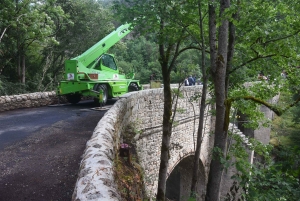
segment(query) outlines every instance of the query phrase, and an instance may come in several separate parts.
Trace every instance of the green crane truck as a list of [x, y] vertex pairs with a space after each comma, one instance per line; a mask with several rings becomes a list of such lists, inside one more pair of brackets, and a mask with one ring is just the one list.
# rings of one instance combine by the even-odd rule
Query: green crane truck
[[131, 24], [124, 24], [119, 27], [82, 54], [72, 59], [65, 61], [64, 79], [60, 81], [58, 88], [58, 95], [65, 95], [67, 99], [70, 103], [75, 104], [80, 101], [82, 96], [94, 97], [95, 100], [103, 105], [105, 105], [108, 99], [111, 98], [118, 97], [128, 92], [140, 90], [143, 89], [138, 80], [134, 80], [134, 72], [126, 75], [120, 74], [113, 55], [107, 53], [108, 49], [110, 48], [119, 41], [131, 31], [129, 28]]

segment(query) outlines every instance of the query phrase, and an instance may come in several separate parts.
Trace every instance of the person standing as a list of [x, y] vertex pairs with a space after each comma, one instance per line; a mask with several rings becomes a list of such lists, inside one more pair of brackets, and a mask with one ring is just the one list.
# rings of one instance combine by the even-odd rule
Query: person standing
[[194, 80], [193, 85], [196, 85], [196, 81], [197, 79], [195, 74], [193, 77], [193, 82]]
[[186, 77], [184, 81], [184, 86], [189, 86], [189, 84], [188, 77]]
[[156, 74], [154, 73], [153, 72], [150, 76], [150, 82], [156, 80]]
[[191, 86], [195, 84], [194, 79], [191, 74], [188, 78], [189, 86]]

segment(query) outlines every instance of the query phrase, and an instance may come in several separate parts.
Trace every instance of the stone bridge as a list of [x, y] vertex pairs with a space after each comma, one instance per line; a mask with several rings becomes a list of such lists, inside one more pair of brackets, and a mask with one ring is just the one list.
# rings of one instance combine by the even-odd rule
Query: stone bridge
[[[123, 143], [123, 136], [129, 128], [134, 128], [133, 142], [136, 146], [139, 161], [144, 173], [145, 188], [149, 197], [154, 197], [156, 191], [158, 180], [158, 173], [160, 161], [160, 151], [162, 132], [163, 96], [163, 89], [152, 89], [129, 93], [121, 97], [99, 122], [95, 129], [91, 138], [87, 143], [85, 152], [83, 154], [78, 177], [74, 191], [72, 200], [78, 201], [121, 200], [121, 199], [114, 181], [113, 169], [114, 158], [118, 152], [120, 143]], [[201, 95], [202, 86], [198, 85], [193, 87], [182, 87], [180, 90], [182, 95], [178, 100], [178, 104], [172, 133], [170, 155], [166, 193], [167, 197], [176, 200], [187, 200], [191, 183], [192, 173], [193, 156], [195, 151], [199, 112], [200, 105], [199, 101], [191, 101], [191, 97], [197, 95]], [[203, 200], [206, 185], [208, 178], [209, 168], [211, 157], [211, 152], [213, 145], [213, 139], [211, 130], [214, 124], [212, 116], [210, 114], [210, 106], [207, 104], [205, 115], [205, 125], [203, 129], [203, 140], [201, 148], [199, 174], [197, 189], [198, 200]], [[9, 97], [0, 97], [0, 111], [22, 107], [24, 107], [24, 100], [26, 107], [34, 107], [52, 103], [57, 101], [54, 92], [38, 93], [27, 95], [21, 95]], [[251, 131], [243, 130], [250, 136], [258, 139], [265, 143], [269, 143], [269, 135], [264, 135], [266, 127], [262, 131]], [[231, 185], [229, 179], [232, 173], [229, 170], [229, 174], [224, 174], [221, 192], [226, 192]], [[233, 132], [243, 137], [245, 136], [235, 127], [231, 126]], [[272, 113], [265, 108], [263, 108], [268, 118], [272, 118]]]
[[[140, 164], [144, 172], [145, 189], [150, 197], [154, 197], [158, 181], [158, 175], [160, 160], [160, 151], [162, 132], [163, 96], [163, 89], [151, 89], [137, 92], [133, 92], [125, 95], [108, 111], [98, 124], [94, 131], [92, 138], [88, 141], [84, 155], [81, 163], [79, 175], [73, 195], [73, 200], [79, 201], [88, 200], [121, 200], [118, 191], [114, 182], [113, 169], [113, 160], [118, 151], [119, 144], [123, 142], [123, 135], [129, 127], [135, 127], [135, 136], [133, 137], [139, 159]], [[190, 101], [191, 96], [201, 95], [202, 86], [196, 86], [194, 87], [182, 87], [181, 92], [183, 96], [178, 99], [178, 108], [175, 117], [175, 122], [172, 133], [167, 185], [166, 193], [168, 197], [177, 200], [186, 200], [190, 189], [192, 174], [192, 161], [195, 150], [198, 122], [200, 101]], [[211, 157], [211, 150], [213, 146], [213, 138], [211, 134], [211, 130], [213, 123], [213, 119], [209, 113], [210, 109], [207, 105], [206, 111], [203, 141], [201, 147], [199, 175], [200, 175], [197, 192], [199, 196], [198, 200], [202, 200], [208, 178], [209, 168]], [[237, 128], [233, 127], [235, 133], [242, 135]]]

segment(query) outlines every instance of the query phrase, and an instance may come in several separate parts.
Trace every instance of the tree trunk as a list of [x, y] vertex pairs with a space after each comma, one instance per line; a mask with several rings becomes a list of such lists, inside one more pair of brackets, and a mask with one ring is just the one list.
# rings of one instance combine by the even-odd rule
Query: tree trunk
[[193, 198], [196, 194], [196, 189], [197, 183], [199, 176], [198, 172], [199, 166], [199, 162], [201, 147], [201, 146], [203, 138], [204, 117], [206, 105], [206, 101], [207, 85], [207, 79], [204, 79], [203, 82], [203, 86], [201, 100], [200, 112], [198, 128], [197, 137], [197, 142], [196, 149], [194, 157], [193, 175], [192, 179], [191, 192], [191, 196], [193, 196]]
[[23, 54], [22, 57], [22, 83], [25, 84], [25, 74], [26, 70], [25, 59], [25, 54]]
[[168, 59], [165, 55], [164, 50], [164, 46], [159, 44], [160, 60], [163, 75], [164, 93], [164, 101], [163, 124], [163, 131], [161, 149], [160, 165], [159, 170], [159, 174], [157, 191], [156, 200], [159, 201], [164, 201], [165, 199], [166, 182], [167, 178], [167, 171], [169, 163], [169, 157], [170, 159], [169, 153], [170, 141], [172, 130], [172, 124], [171, 120], [172, 112], [172, 99], [170, 83], [170, 72], [168, 68]]
[[[22, 83], [22, 79], [21, 66], [21, 54], [20, 39], [19, 27], [19, 23], [17, 23], [17, 28], [16, 26], [17, 32], [17, 53], [16, 57], [17, 63], [17, 68], [18, 80], [21, 84]], [[19, 7], [19, 0], [15, 0], [16, 9], [16, 13], [18, 11]]]
[[19, 51], [18, 51], [17, 55], [18, 53], [17, 58], [17, 67], [18, 79], [21, 84], [22, 82], [21, 67], [21, 59]]
[[2, 33], [1, 32], [0, 40], [0, 44], [1, 42], [1, 41], [8, 27], [5, 27]]
[[[234, 54], [235, 37], [236, 29], [236, 28], [233, 22], [229, 22], [229, 32], [228, 49], [227, 61], [226, 76], [226, 94], [228, 94], [229, 80], [229, 72], [230, 72], [232, 68], [231, 67]], [[236, 14], [235, 12], [232, 16], [233, 19], [238, 20], [239, 13], [239, 9]], [[241, 4], [240, 3], [240, 1], [238, 0], [237, 5]]]
[[[227, 58], [228, 46], [228, 20], [223, 18], [220, 26], [218, 32], [218, 52], [216, 60], [211, 62], [216, 63], [216, 68], [212, 70], [216, 102], [216, 112], [215, 135], [213, 157], [210, 167], [210, 169], [207, 188], [206, 201], [218, 201], [220, 192], [220, 185], [222, 177], [222, 173], [223, 165], [219, 159], [225, 156], [227, 144], [227, 129], [225, 125], [225, 119], [226, 105], [225, 107], [226, 91], [225, 81], [226, 75]], [[220, 0], [220, 16], [222, 16], [226, 8], [230, 7], [230, 0]]]
[[197, 142], [196, 149], [194, 157], [193, 176], [192, 179], [191, 192], [191, 196], [194, 197], [199, 197], [197, 196], [196, 195], [196, 189], [197, 183], [199, 176], [198, 172], [199, 166], [199, 162], [201, 146], [203, 138], [204, 117], [206, 105], [207, 84], [208, 79], [207, 78], [205, 63], [205, 47], [204, 38], [202, 18], [201, 7], [201, 2], [199, 1], [198, 0], [199, 17], [200, 15], [199, 24], [201, 36], [201, 41], [202, 51], [201, 55], [202, 59], [201, 64], [201, 68], [203, 79], [203, 84], [201, 100], [199, 121], [197, 135]]

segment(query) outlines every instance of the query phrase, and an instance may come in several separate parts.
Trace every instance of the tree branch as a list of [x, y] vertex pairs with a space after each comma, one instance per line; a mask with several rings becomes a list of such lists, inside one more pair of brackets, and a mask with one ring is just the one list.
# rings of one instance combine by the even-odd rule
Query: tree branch
[[256, 103], [258, 103], [265, 106], [271, 110], [277, 115], [280, 116], [286, 111], [297, 104], [300, 100], [300, 95], [295, 101], [284, 108], [283, 109], [278, 107], [275, 106], [277, 105], [274, 105], [260, 99], [256, 98], [252, 96], [242, 96], [244, 97], [240, 97], [230, 98], [225, 101], [226, 106], [227, 105], [231, 105], [232, 102], [235, 101], [243, 99], [246, 100], [250, 100]]
[[[238, 69], [244, 66], [249, 63], [262, 58], [267, 58], [275, 56], [279, 56], [277, 54], [273, 54], [262, 56], [263, 55], [259, 55], [259, 53], [254, 49], [252, 47], [253, 43], [250, 47], [255, 53], [257, 56], [251, 59], [236, 67], [229, 72], [229, 74], [232, 73]], [[263, 43], [261, 43], [262, 38], [257, 38], [257, 41], [256, 39], [255, 43], [259, 42], [264, 46], [265, 46], [270, 43], [272, 42], [276, 42], [280, 40], [283, 40], [296, 35], [300, 33], [300, 30], [299, 30], [294, 33], [289, 35], [274, 39], [267, 41]], [[281, 55], [280, 56], [288, 58], [287, 57], [289, 56]]]
[[0, 37], [0, 44], [1, 42], [1, 41], [8, 27], [6, 27], [2, 33]]
[[270, 57], [277, 56], [277, 54], [271, 54], [269, 55], [264, 55], [266, 56], [261, 55], [257, 55], [257, 56], [249, 60], [234, 68], [230, 71], [229, 70], [229, 74], [230, 74], [242, 67], [250, 63], [259, 59], [269, 58]]
[[300, 33], [300, 30], [298, 30], [294, 33], [289, 35], [274, 39], [267, 41], [263, 43], [262, 44], [266, 46], [267, 44], [272, 42], [276, 42], [280, 40], [286, 39], [293, 36], [298, 35], [296, 34]]

